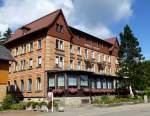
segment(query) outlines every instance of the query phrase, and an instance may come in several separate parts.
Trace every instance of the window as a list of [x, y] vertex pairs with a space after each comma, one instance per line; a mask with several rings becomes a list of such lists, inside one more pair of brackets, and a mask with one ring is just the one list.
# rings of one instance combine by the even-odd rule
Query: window
[[71, 86], [77, 86], [77, 80], [76, 76], [72, 75], [68, 75], [68, 85]]
[[102, 83], [103, 89], [106, 89], [107, 87], [106, 79], [105, 81], [104, 79]]
[[63, 31], [63, 26], [59, 24], [56, 24], [56, 31], [60, 33]]
[[100, 53], [97, 53], [97, 61], [100, 62]]
[[103, 57], [103, 61], [106, 61], [106, 55], [104, 53]]
[[83, 87], [88, 87], [88, 76], [86, 75], [82, 75], [80, 78], [80, 83], [82, 87], [85, 86]]
[[62, 50], [63, 50], [63, 41], [59, 40], [56, 40], [56, 48]]
[[100, 89], [101, 89], [101, 80], [99, 79], [98, 78], [96, 84], [97, 82], [97, 88]]
[[33, 59], [31, 57], [29, 60], [29, 69], [32, 69], [33, 63]]
[[88, 49], [85, 49], [85, 58], [88, 58]]
[[32, 80], [30, 79], [28, 79], [28, 89], [27, 87], [28, 92], [31, 92], [32, 88]]
[[38, 41], [38, 49], [41, 49], [42, 47], [42, 40], [40, 38]]
[[110, 81], [108, 81], [108, 89], [112, 89], [112, 82]]
[[110, 63], [111, 62], [111, 58], [108, 54], [108, 62]]
[[17, 89], [17, 82], [18, 81], [14, 80], [14, 90], [16, 93]]
[[19, 69], [24, 70], [25, 68], [25, 60], [22, 60], [21, 63], [21, 68]]
[[92, 79], [91, 86], [91, 88], [95, 88], [95, 81], [96, 80]]
[[[33, 42], [30, 42], [30, 49], [29, 50], [31, 52], [33, 51]], [[41, 40], [37, 40], [40, 41], [38, 42], [38, 49], [40, 49], [41, 48], [41, 45], [39, 45], [39, 44], [41, 44]], [[39, 42], [40, 42], [40, 43]]]
[[91, 52], [91, 57], [94, 58], [94, 51]]
[[73, 69], [74, 67], [74, 62], [72, 58], [70, 61], [70, 69]]
[[70, 45], [70, 53], [74, 53], [74, 50], [73, 45]]
[[88, 71], [88, 64], [89, 63], [85, 62], [85, 71]]
[[50, 76], [48, 80], [48, 87], [51, 87], [49, 88], [54, 87], [55, 87], [55, 80], [54, 76]]
[[64, 86], [64, 75], [58, 75], [58, 87]]
[[21, 54], [24, 54], [25, 52], [25, 47], [26, 49], [25, 45], [22, 45], [21, 48]]
[[63, 68], [63, 57], [61, 56], [56, 56], [55, 61], [56, 67], [59, 68]]
[[81, 70], [81, 61], [78, 61], [77, 64], [77, 70]]
[[92, 63], [91, 66], [91, 71], [94, 72], [95, 70], [94, 63]]
[[15, 62], [15, 71], [18, 71], [18, 66], [19, 68], [18, 63], [18, 62]]
[[16, 55], [19, 55], [19, 50], [20, 49], [16, 48]]
[[36, 90], [39, 91], [41, 90], [41, 78], [39, 76], [36, 80]]
[[42, 57], [40, 55], [38, 58], [38, 67], [41, 67], [42, 63]]
[[77, 54], [80, 55], [81, 55], [81, 48], [79, 46], [77, 49]]
[[20, 85], [21, 83], [20, 87], [20, 91], [23, 92], [24, 92], [24, 81], [22, 79], [21, 81]]

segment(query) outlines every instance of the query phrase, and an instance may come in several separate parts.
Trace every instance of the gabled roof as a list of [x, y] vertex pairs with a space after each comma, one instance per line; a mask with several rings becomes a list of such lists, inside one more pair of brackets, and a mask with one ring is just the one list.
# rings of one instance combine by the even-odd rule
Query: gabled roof
[[83, 35], [88, 38], [91, 39], [93, 39], [104, 42], [105, 43], [112, 46], [112, 43], [111, 43], [99, 38], [87, 33], [73, 27], [69, 26], [70, 29], [73, 33]]
[[116, 37], [112, 37], [107, 39], [106, 40], [106, 41], [114, 45], [116, 44], [116, 41], [119, 46], [119, 43]]
[[11, 54], [9, 50], [3, 46], [1, 44], [0, 46], [0, 60], [14, 61], [14, 59]]
[[[59, 14], [61, 12], [60, 8], [59, 10], [57, 10], [49, 14], [34, 21], [21, 27], [22, 28], [18, 28], [8, 41], [5, 43], [9, 43], [9, 42], [22, 37], [26, 35], [30, 34], [39, 30], [49, 27], [51, 25], [52, 25], [56, 18]], [[23, 32], [26, 31], [25, 33]]]
[[[30, 23], [25, 25], [20, 28], [18, 28], [8, 41], [5, 42], [5, 44], [12, 42], [12, 41], [20, 38], [30, 34], [36, 32], [40, 30], [45, 29], [51, 26], [55, 21], [61, 12], [65, 20], [65, 18], [63, 14], [61, 9], [58, 10], [57, 10], [51, 13], [36, 20]], [[114, 37], [112, 40], [107, 39], [109, 40], [104, 40], [96, 37], [85, 32], [79, 30], [73, 27], [67, 25], [67, 27], [69, 28], [67, 28], [71, 35], [73, 34], [71, 33], [76, 33], [76, 32], [80, 34], [82, 34], [88, 38], [90, 38], [97, 41], [97, 40], [100, 41], [101, 41], [111, 46], [112, 46], [114, 42], [113, 43], [114, 39], [113, 41]], [[66, 19], [65, 22], [67, 24]]]

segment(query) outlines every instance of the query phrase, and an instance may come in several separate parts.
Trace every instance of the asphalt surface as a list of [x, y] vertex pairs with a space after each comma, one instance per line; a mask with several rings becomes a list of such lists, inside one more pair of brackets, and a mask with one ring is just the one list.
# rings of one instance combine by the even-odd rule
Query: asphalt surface
[[10, 112], [6, 112], [0, 113], [0, 116], [150, 116], [150, 104], [138, 104], [134, 105], [128, 105], [113, 107], [100, 107], [86, 106], [79, 108], [67, 108], [66, 107], [65, 112], [58, 112], [50, 113], [52, 112], [46, 113], [48, 112], [35, 112], [23, 111], [13, 112], [15, 111]]

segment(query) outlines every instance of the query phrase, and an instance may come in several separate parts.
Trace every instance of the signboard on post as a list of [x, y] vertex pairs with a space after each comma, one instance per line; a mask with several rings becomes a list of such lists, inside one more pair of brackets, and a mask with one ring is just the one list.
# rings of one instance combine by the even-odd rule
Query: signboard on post
[[53, 92], [48, 92], [48, 101], [51, 102], [52, 102], [51, 110], [53, 113], [53, 99], [54, 95], [53, 97]]

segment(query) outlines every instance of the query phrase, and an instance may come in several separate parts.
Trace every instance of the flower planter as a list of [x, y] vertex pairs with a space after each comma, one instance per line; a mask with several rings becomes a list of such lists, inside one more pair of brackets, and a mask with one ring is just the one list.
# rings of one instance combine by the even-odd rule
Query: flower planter
[[78, 89], [74, 88], [69, 88], [68, 91], [70, 94], [74, 94], [78, 93]]
[[51, 91], [55, 94], [53, 95], [61, 95], [65, 92], [64, 91], [63, 89], [55, 89]]
[[89, 94], [90, 93], [90, 89], [88, 88], [83, 88], [83, 90], [82, 90], [84, 94]]

